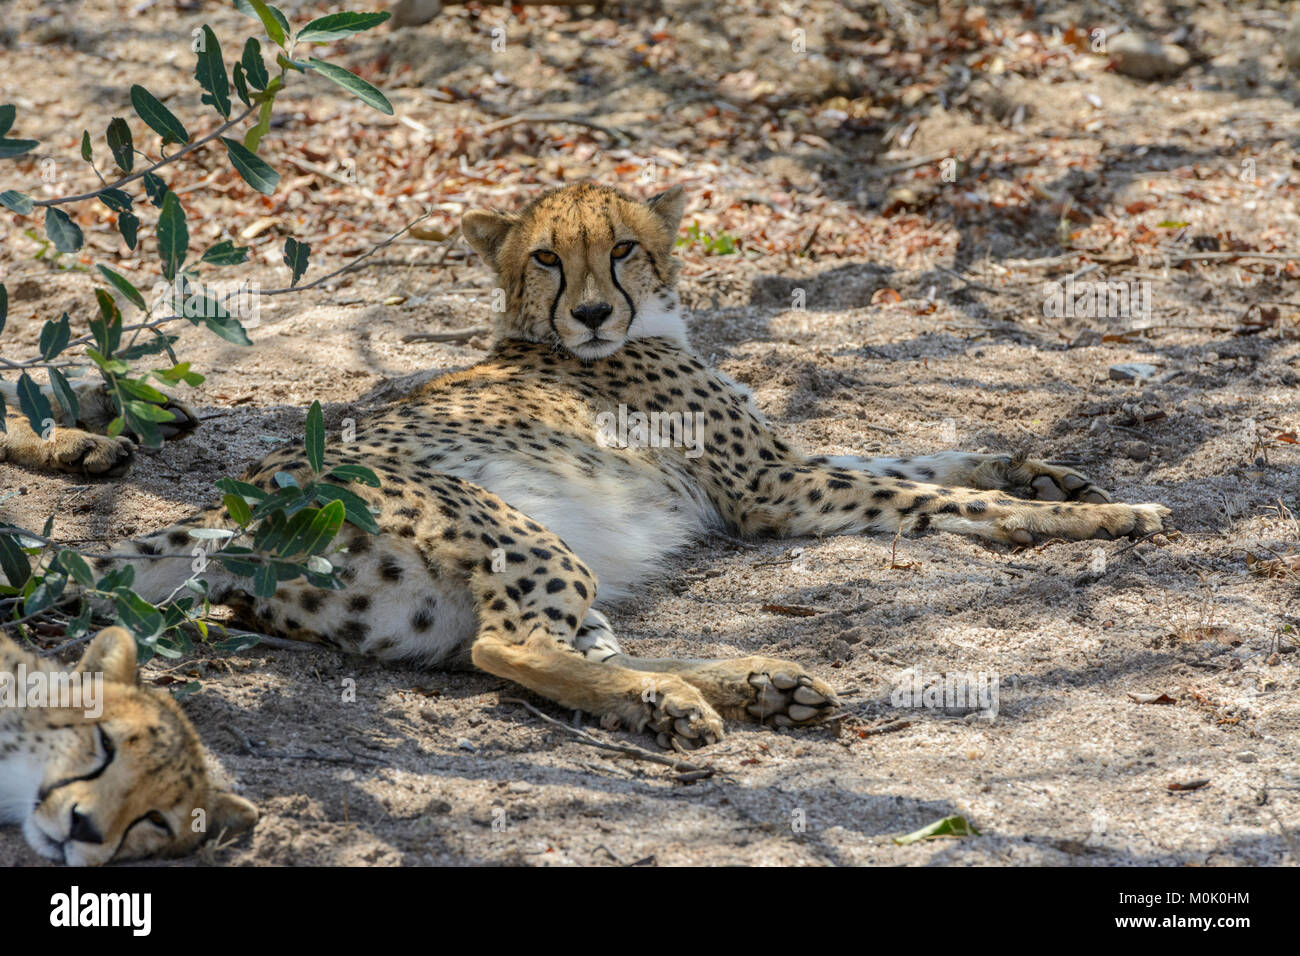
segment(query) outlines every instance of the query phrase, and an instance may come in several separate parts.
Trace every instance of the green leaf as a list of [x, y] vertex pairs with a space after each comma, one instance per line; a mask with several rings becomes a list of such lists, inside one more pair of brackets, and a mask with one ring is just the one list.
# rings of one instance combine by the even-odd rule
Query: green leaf
[[266, 195], [272, 195], [280, 179], [280, 175], [258, 156], [236, 140], [221, 136], [221, 141], [225, 145], [231, 162], [244, 180], [256, 190]]
[[40, 335], [38, 348], [42, 359], [47, 362], [51, 361], [66, 348], [71, 338], [70, 321], [69, 315], [65, 312], [59, 321], [47, 321], [42, 328]]
[[22, 588], [30, 576], [30, 563], [28, 557], [22, 550], [18, 542], [12, 535], [0, 533], [0, 570], [11, 587]]
[[8, 296], [7, 289], [3, 283], [0, 283], [0, 331], [3, 331], [7, 318]]
[[298, 241], [292, 237], [288, 237], [285, 242], [283, 256], [283, 261], [290, 268], [292, 273], [290, 287], [295, 287], [300, 277], [304, 274], [308, 267], [311, 248], [309, 243]]
[[111, 284], [139, 309], [146, 310], [146, 303], [144, 297], [129, 280], [109, 267], [97, 264], [97, 268], [107, 281]]
[[307, 460], [315, 472], [319, 473], [323, 467], [324, 451], [324, 431], [322, 410], [319, 400], [314, 400], [306, 416], [305, 439], [305, 449]]
[[231, 240], [223, 240], [210, 248], [203, 254], [200, 261], [219, 266], [243, 264], [248, 258], [248, 247], [236, 247]]
[[140, 220], [133, 212], [121, 212], [118, 217], [118, 227], [124, 241], [132, 251], [136, 248]]
[[1167, 220], [1158, 223], [1158, 228], [1171, 229], [1179, 229], [1184, 228], [1190, 225], [1190, 223], [1185, 221]]
[[161, 632], [164, 621], [163, 614], [129, 588], [121, 587], [114, 590], [114, 602], [121, 622], [133, 635], [137, 641], [145, 641], [156, 636]]
[[189, 239], [185, 213], [175, 193], [168, 191], [163, 201], [156, 229], [163, 276], [171, 282], [187, 258]]
[[245, 77], [244, 69], [241, 63], [236, 63], [233, 68], [232, 73], [232, 80], [235, 91], [242, 103], [246, 106], [251, 106], [252, 102], [250, 96]]
[[57, 602], [65, 590], [68, 578], [66, 574], [49, 570], [44, 575], [39, 581], [24, 602], [23, 609], [24, 613], [29, 615], [38, 613], [48, 608]]
[[16, 107], [11, 104], [0, 105], [0, 136], [4, 136], [12, 126], [16, 116]]
[[[106, 289], [96, 289], [95, 293], [101, 314], [100, 319], [90, 319], [89, 326], [98, 346], [104, 362], [97, 361], [94, 355], [90, 356], [100, 364], [105, 364], [107, 360], [119, 346], [122, 326], [122, 317], [115, 301]], [[89, 349], [88, 354], [94, 351]]]
[[96, 197], [114, 212], [130, 212], [132, 208], [132, 197], [124, 191], [116, 188], [107, 188], [100, 191]]
[[239, 345], [248, 346], [253, 344], [242, 324], [235, 318], [228, 316], [206, 316], [202, 321], [209, 330], [223, 339]]
[[260, 636], [253, 634], [245, 634], [214, 643], [213, 648], [224, 653], [238, 653], [256, 646], [260, 643]]
[[268, 497], [268, 493], [255, 485], [232, 478], [223, 478], [215, 482], [217, 488], [227, 493], [239, 495], [244, 498], [260, 502]]
[[375, 87], [352, 72], [314, 57], [310, 57], [308, 65], [309, 67], [343, 88], [371, 107], [387, 115], [393, 115], [394, 109], [384, 95]]
[[252, 516], [251, 509], [245, 499], [240, 495], [228, 493], [224, 495], [222, 500], [230, 517], [240, 526], [246, 526], [252, 523]]
[[189, 134], [181, 121], [143, 86], [136, 84], [130, 88], [131, 102], [137, 114], [153, 131], [162, 137], [164, 145], [172, 142], [186, 145], [190, 140]]
[[388, 20], [391, 16], [390, 12], [370, 13], [345, 12], [328, 15], [312, 21], [297, 33], [296, 42], [326, 43], [368, 30]]
[[84, 161], [91, 162], [93, 158], [93, 148], [88, 130], [84, 130], [80, 148], [81, 155]]
[[58, 556], [59, 562], [77, 583], [87, 588], [94, 588], [94, 575], [89, 565], [81, 555], [71, 550], [62, 550]]
[[[175, 420], [175, 413], [148, 401], [128, 400], [124, 404], [124, 410], [128, 415], [128, 420], [133, 416], [140, 420], [150, 422], [170, 422]], [[123, 384], [127, 380], [119, 380], [119, 384]], [[133, 382], [134, 386], [141, 383]]]
[[161, 208], [166, 195], [170, 190], [164, 181], [153, 172], [144, 173], [143, 180], [147, 194], [154, 207]]
[[255, 37], [249, 37], [245, 43], [240, 62], [244, 69], [249, 85], [257, 90], [265, 90], [270, 82], [269, 75], [262, 56], [260, 43]]
[[280, 548], [279, 553], [285, 557], [301, 555], [308, 556], [317, 554], [325, 549], [333, 539], [343, 524], [345, 517], [345, 505], [340, 501], [334, 501], [321, 508], [305, 510], [295, 517], [295, 522], [302, 520], [304, 527], [293, 528], [286, 543]]
[[229, 93], [229, 83], [218, 39], [210, 27], [206, 23], [203, 27], [203, 50], [197, 54], [195, 77], [200, 86], [208, 93], [201, 98], [203, 102], [213, 106], [224, 116], [229, 118], [231, 111], [231, 105]]
[[372, 487], [379, 487], [381, 483], [377, 475], [369, 468], [357, 465], [342, 465], [331, 470], [326, 477], [333, 478], [349, 482], [357, 482]]
[[45, 436], [46, 423], [54, 420], [53, 412], [48, 400], [28, 374], [23, 371], [17, 386], [20, 409], [37, 435]]
[[40, 145], [37, 140], [14, 139], [5, 138], [0, 140], [0, 159], [17, 157], [35, 149]]
[[[165, 404], [168, 400], [168, 396], [141, 380], [122, 378], [117, 383], [120, 388], [134, 397], [150, 403]], [[156, 420], [165, 421], [173, 420], [172, 418], [158, 419]]]
[[78, 225], [74, 223], [68, 215], [58, 208], [51, 206], [46, 208], [45, 227], [46, 233], [59, 252], [69, 253], [75, 252], [81, 248], [84, 242], [84, 237], [82, 231]]
[[49, 369], [50, 383], [63, 413], [65, 427], [74, 427], [80, 417], [80, 409], [79, 400], [63, 373], [56, 368]]
[[275, 7], [268, 4], [261, 0], [234, 0], [234, 5], [241, 13], [261, 20], [269, 38], [283, 48], [290, 29], [288, 21], [284, 14]]
[[365, 500], [358, 495], [346, 489], [325, 485], [321, 485], [316, 488], [315, 496], [317, 500], [323, 502], [335, 500], [342, 501], [345, 507], [347, 520], [351, 523], [372, 533], [379, 533], [379, 527]]
[[941, 836], [977, 836], [981, 833], [963, 817], [959, 815], [953, 815], [937, 821], [912, 833], [892, 839], [894, 843], [901, 846]]
[[116, 163], [123, 172], [128, 173], [132, 171], [134, 160], [133, 140], [129, 126], [124, 119], [114, 117], [107, 128], [106, 136], [108, 145]]
[[259, 566], [253, 577], [253, 589], [256, 596], [263, 598], [270, 598], [274, 596], [278, 582], [275, 569], [267, 563]]
[[14, 190], [6, 190], [0, 193], [0, 203], [12, 211], [21, 215], [27, 215], [32, 212], [34, 205], [30, 197]]

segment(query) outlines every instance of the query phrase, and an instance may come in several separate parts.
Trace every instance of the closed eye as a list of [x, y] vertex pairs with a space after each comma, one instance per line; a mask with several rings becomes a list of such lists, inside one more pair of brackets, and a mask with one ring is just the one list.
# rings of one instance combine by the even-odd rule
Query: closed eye
[[548, 250], [537, 250], [532, 253], [532, 258], [541, 265], [548, 267], [553, 267], [559, 264], [559, 257], [555, 253]]
[[96, 779], [104, 773], [112, 762], [116, 753], [114, 744], [101, 725], [96, 725], [97, 739], [103, 755], [103, 760], [99, 767], [87, 774], [75, 777], [64, 778], [47, 787], [41, 789], [38, 793], [38, 803], [44, 802], [50, 794], [56, 790], [73, 783], [88, 781]]
[[627, 258], [636, 248], [636, 242], [630, 240], [626, 240], [618, 243], [612, 248], [611, 253], [612, 258], [616, 260]]

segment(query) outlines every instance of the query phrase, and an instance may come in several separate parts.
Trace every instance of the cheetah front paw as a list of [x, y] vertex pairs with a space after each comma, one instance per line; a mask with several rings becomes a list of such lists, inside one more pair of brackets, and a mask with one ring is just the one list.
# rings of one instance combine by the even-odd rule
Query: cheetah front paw
[[666, 749], [687, 751], [719, 742], [724, 736], [722, 719], [696, 688], [677, 678], [658, 678], [642, 695], [645, 713], [641, 729], [647, 729], [656, 734], [658, 744]]
[[73, 429], [57, 430], [52, 440], [54, 444], [51, 455], [52, 463], [62, 471], [91, 475], [114, 477], [124, 474], [129, 470], [136, 446], [127, 436], [110, 437]]
[[779, 727], [787, 727], [811, 724], [823, 720], [839, 707], [840, 702], [832, 688], [795, 665], [784, 661], [755, 658], [740, 663], [749, 663], [753, 669], [746, 678], [750, 700], [745, 709], [749, 716], [760, 723], [770, 723]]

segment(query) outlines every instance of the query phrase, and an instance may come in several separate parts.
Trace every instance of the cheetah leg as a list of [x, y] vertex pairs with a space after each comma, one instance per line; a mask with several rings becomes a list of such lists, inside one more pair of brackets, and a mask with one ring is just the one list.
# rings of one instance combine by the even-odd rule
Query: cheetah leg
[[727, 517], [743, 532], [793, 536], [871, 531], [918, 532], [933, 528], [1023, 547], [1051, 537], [1078, 540], [1142, 535], [1161, 530], [1169, 509], [1157, 504], [1132, 504], [1026, 501], [998, 492], [925, 484], [805, 462], [766, 466], [754, 477], [749, 496], [736, 503]]
[[989, 490], [1004, 490], [1023, 498], [1050, 501], [1076, 501], [1099, 504], [1111, 502], [1111, 497], [1084, 475], [1070, 467], [1074, 461], [1043, 461], [1020, 456], [947, 451], [931, 455], [906, 458], [866, 458], [855, 456], [823, 456], [810, 459], [809, 464], [831, 468], [864, 471], [876, 476], [924, 482], [949, 487], [956, 486]]

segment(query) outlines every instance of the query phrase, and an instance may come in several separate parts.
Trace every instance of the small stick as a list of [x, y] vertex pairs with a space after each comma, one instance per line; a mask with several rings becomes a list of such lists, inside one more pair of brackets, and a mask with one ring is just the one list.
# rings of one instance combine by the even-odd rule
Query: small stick
[[667, 766], [677, 771], [686, 773], [711, 772], [712, 768], [703, 767], [676, 758], [654, 753], [632, 745], [614, 744], [599, 740], [586, 731], [574, 728], [545, 714], [525, 701], [517, 698], [502, 697], [498, 699], [502, 703], [518, 704], [548, 724], [575, 737], [579, 742], [602, 749], [613, 751], [642, 760]]
[[442, 332], [427, 332], [413, 333], [403, 336], [401, 340], [403, 343], [420, 342], [462, 342], [479, 335], [487, 334], [492, 331], [490, 327], [480, 326], [465, 329]]

